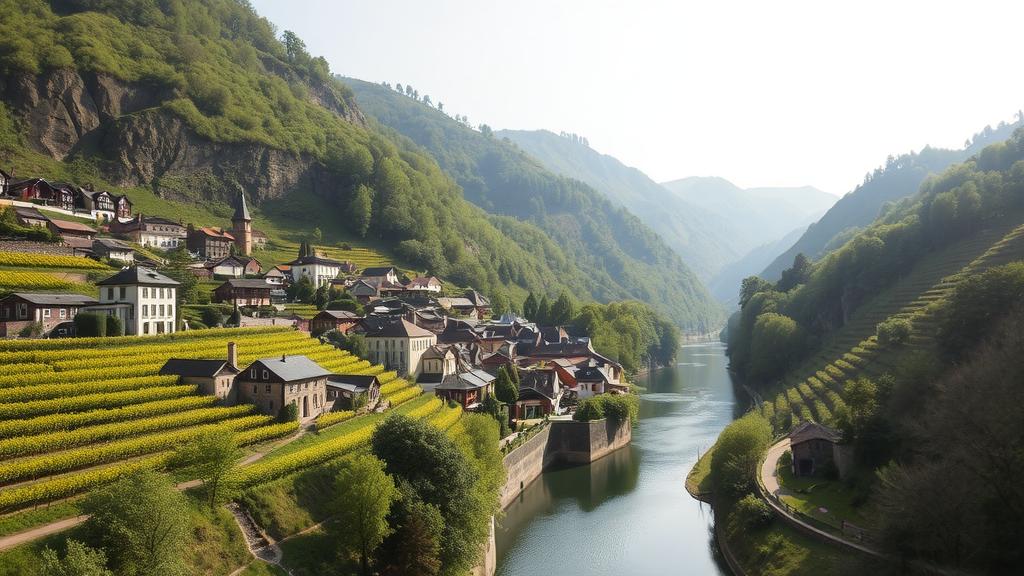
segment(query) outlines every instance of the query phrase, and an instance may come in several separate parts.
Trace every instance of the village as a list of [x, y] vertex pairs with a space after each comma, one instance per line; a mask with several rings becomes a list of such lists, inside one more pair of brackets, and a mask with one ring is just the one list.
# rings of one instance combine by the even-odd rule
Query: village
[[[409, 278], [393, 265], [357, 269], [353, 263], [335, 260], [303, 243], [295, 260], [265, 269], [252, 254], [267, 242], [267, 236], [254, 229], [243, 190], [237, 192], [231, 230], [203, 227], [153, 215], [132, 214], [132, 204], [126, 196], [35, 178], [19, 181], [0, 170], [0, 210], [12, 211], [22, 229], [48, 231], [50, 244], [19, 236], [0, 239], [4, 251], [57, 254], [101, 260], [123, 269], [95, 281], [99, 297], [69, 292], [14, 290], [0, 300], [0, 336], [52, 338], [105, 335], [109, 337], [160, 335], [206, 327], [181, 311], [180, 282], [166, 275], [167, 261], [156, 255], [184, 246], [192, 261], [185, 268], [195, 278], [218, 283], [210, 293], [210, 303], [229, 307], [237, 313], [236, 326], [286, 325], [329, 342], [358, 337], [365, 341], [364, 359], [421, 387], [423, 391], [470, 411], [480, 410], [502, 371], [511, 374], [518, 390], [507, 409], [510, 424], [571, 413], [579, 401], [603, 393], [629, 393], [620, 364], [595, 352], [588, 336], [574, 326], [540, 326], [508, 312], [494, 319], [488, 299], [472, 288], [456, 295], [445, 294], [442, 281], [432, 276]], [[335, 374], [303, 356], [266, 357], [240, 366], [236, 345], [231, 343], [221, 360], [172, 358], [161, 368], [160, 375], [174, 375], [226, 406], [253, 404], [271, 417], [291, 408], [300, 424], [313, 423], [319, 416], [337, 410], [380, 410], [386, 408], [376, 376]], [[289, 301], [301, 295], [302, 285], [308, 293], [329, 294], [312, 318], [288, 313]], [[97, 316], [107, 330], [96, 333]], [[83, 218], [96, 221], [97, 227], [81, 223]], [[60, 219], [63, 214], [79, 221]]]

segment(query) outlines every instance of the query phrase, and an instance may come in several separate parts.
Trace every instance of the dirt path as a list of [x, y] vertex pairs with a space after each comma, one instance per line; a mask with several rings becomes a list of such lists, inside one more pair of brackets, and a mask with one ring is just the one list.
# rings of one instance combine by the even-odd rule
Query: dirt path
[[[253, 556], [266, 562], [276, 565], [291, 576], [292, 572], [282, 564], [283, 554], [279, 544], [318, 529], [331, 520], [321, 522], [276, 542], [262, 531], [244, 508], [233, 501], [226, 506], [234, 517], [246, 540], [249, 549]], [[248, 564], [233, 571], [229, 576], [236, 576], [247, 568]]]
[[60, 531], [79, 525], [87, 519], [89, 515], [81, 515], [75, 517], [66, 519], [40, 526], [21, 532], [10, 535], [0, 538], [0, 550], [4, 550], [33, 540]]

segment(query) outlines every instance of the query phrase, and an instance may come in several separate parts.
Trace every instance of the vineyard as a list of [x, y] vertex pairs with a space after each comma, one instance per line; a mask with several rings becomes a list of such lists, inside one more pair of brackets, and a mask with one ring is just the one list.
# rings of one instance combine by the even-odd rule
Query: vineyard
[[[386, 389], [385, 400], [405, 411], [432, 404], [413, 400], [422, 390], [392, 373], [287, 327], [216, 329], [140, 338], [85, 338], [72, 340], [0, 341], [0, 514], [81, 494], [140, 467], [167, 469], [172, 451], [214, 426], [232, 429], [239, 447], [270, 441], [295, 433], [298, 423], [277, 424], [268, 416], [256, 415], [253, 406], [217, 407], [215, 397], [197, 395], [195, 385], [180, 385], [176, 377], [157, 375], [168, 358], [226, 359], [228, 341], [237, 344], [239, 364], [243, 366], [259, 358], [301, 354], [339, 374], [375, 374]], [[334, 458], [365, 442], [381, 414], [336, 413], [323, 421], [321, 440], [293, 453], [237, 469], [239, 477], [249, 486]], [[452, 409], [437, 424], [448, 427], [458, 420]]]
[[[931, 346], [945, 299], [954, 289], [960, 280], [972, 274], [979, 274], [992, 267], [1020, 259], [1024, 251], [1024, 226], [991, 230], [1006, 234], [994, 244], [988, 234], [978, 236], [923, 261], [903, 282], [887, 291], [857, 312], [848, 324], [836, 333], [822, 351], [795, 371], [796, 383], [792, 379], [772, 398], [767, 396], [761, 407], [762, 414], [772, 422], [777, 433], [784, 433], [800, 419], [811, 420], [827, 425], [835, 425], [834, 415], [846, 407], [842, 397], [847, 382], [863, 377], [875, 380], [886, 373], [894, 373], [898, 366], [900, 356], [904, 348]], [[875, 333], [878, 325], [891, 320], [907, 320], [912, 328], [908, 343], [886, 346]]]
[[110, 267], [97, 261], [80, 257], [43, 254], [16, 252], [0, 252], [0, 266], [40, 268], [54, 268], [84, 270], [113, 271]]

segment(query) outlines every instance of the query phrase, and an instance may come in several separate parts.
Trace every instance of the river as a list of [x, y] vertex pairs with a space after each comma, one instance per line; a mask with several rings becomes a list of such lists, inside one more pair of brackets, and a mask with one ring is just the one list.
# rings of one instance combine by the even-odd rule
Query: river
[[679, 576], [716, 576], [730, 573], [716, 558], [712, 534], [712, 514], [709, 506], [690, 498], [683, 484], [699, 453], [708, 450], [722, 429], [734, 418], [737, 405], [722, 344], [709, 342], [683, 345], [675, 367], [656, 371], [637, 381], [649, 391], [642, 396], [639, 425], [633, 430], [633, 444], [589, 465], [545, 473], [522, 493], [498, 522], [496, 537], [498, 564], [496, 576], [532, 576], [554, 574], [561, 576]]

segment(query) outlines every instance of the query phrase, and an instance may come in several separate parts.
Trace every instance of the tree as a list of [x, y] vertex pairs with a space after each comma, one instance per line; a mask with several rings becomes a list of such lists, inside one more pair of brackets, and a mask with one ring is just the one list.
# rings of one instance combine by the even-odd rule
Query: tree
[[559, 297], [551, 307], [550, 314], [549, 323], [556, 326], [567, 325], [572, 321], [576, 314], [576, 309], [574, 301], [567, 291], [563, 290]]
[[364, 576], [369, 576], [368, 558], [391, 531], [387, 519], [392, 503], [401, 496], [391, 476], [385, 473], [383, 462], [371, 455], [359, 455], [348, 459], [343, 463], [335, 481], [335, 498], [332, 505], [336, 520], [330, 531], [337, 533], [341, 543], [358, 552]]
[[509, 374], [505, 366], [502, 366], [498, 371], [497, 377], [495, 381], [495, 395], [499, 401], [508, 404], [514, 404], [518, 398], [518, 391]]
[[425, 105], [431, 106], [432, 104], [431, 100], [429, 96], [430, 95], [424, 95], [422, 100]]
[[742, 280], [739, 304], [743, 309], [746, 305], [755, 294], [771, 290], [773, 287], [773, 283], [756, 276], [751, 276]]
[[316, 289], [313, 298], [313, 304], [316, 306], [318, 310], [325, 310], [330, 300], [329, 290], [327, 285], [322, 285]]
[[437, 107], [439, 111], [443, 112], [443, 103], [439, 102], [438, 101]]
[[42, 564], [41, 571], [41, 576], [113, 576], [113, 572], [106, 568], [107, 558], [102, 550], [95, 550], [76, 540], [67, 540], [67, 553], [63, 559], [59, 559], [57, 553], [48, 547], [44, 548], [41, 555]]
[[385, 470], [398, 481], [406, 481], [423, 503], [435, 507], [443, 520], [438, 557], [441, 563], [440, 574], [460, 574], [469, 569], [475, 561], [479, 552], [479, 545], [486, 537], [489, 527], [490, 511], [473, 490], [479, 476], [466, 456], [446, 434], [425, 421], [394, 413], [374, 429], [370, 441], [372, 453], [385, 462]]
[[324, 335], [325, 341], [339, 349], [346, 350], [361, 359], [367, 359], [369, 350], [365, 337], [361, 334], [344, 335], [341, 331], [333, 330]]
[[538, 306], [535, 322], [540, 325], [549, 325], [549, 322], [551, 306], [546, 294], [542, 296]]
[[318, 244], [322, 242], [323, 235], [321, 230], [317, 226], [312, 233], [312, 237], [313, 243]]
[[399, 93], [403, 93], [404, 92], [403, 87], [400, 83], [396, 83], [395, 88]]
[[296, 284], [295, 300], [304, 303], [313, 303], [316, 290], [307, 275], [303, 275]]
[[202, 481], [210, 508], [213, 509], [231, 488], [229, 474], [240, 455], [235, 439], [235, 434], [231, 429], [223, 426], [218, 426], [200, 434], [196, 439], [179, 447], [173, 458], [176, 467], [186, 468]]
[[782, 272], [780, 280], [775, 285], [775, 290], [782, 292], [787, 292], [799, 285], [806, 283], [809, 278], [812, 264], [808, 258], [802, 253], [799, 253], [795, 256], [793, 265]]
[[285, 47], [288, 58], [294, 61], [302, 55], [306, 55], [306, 45], [295, 33], [289, 30], [285, 30], [282, 36], [281, 40]]
[[373, 194], [371, 189], [362, 183], [357, 189], [349, 204], [348, 211], [353, 231], [361, 237], [365, 237], [370, 225], [371, 219]]
[[107, 488], [90, 494], [82, 503], [82, 510], [90, 516], [86, 526], [102, 542], [116, 573], [138, 576], [156, 576], [184, 574], [186, 570], [182, 564], [180, 554], [187, 542], [188, 534], [188, 513], [185, 498], [169, 478], [146, 469], [123, 477]]
[[220, 311], [216, 306], [210, 305], [202, 308], [200, 312], [200, 319], [203, 324], [211, 328], [219, 327], [223, 321], [223, 316]]
[[533, 292], [530, 291], [523, 304], [523, 316], [528, 320], [536, 323], [538, 311], [538, 302]]
[[226, 325], [232, 327], [239, 327], [241, 323], [241, 314], [239, 308], [236, 306], [232, 311], [227, 320]]
[[719, 436], [711, 459], [710, 468], [711, 479], [716, 490], [720, 490], [725, 494], [742, 495], [750, 491], [756, 482], [757, 469], [765, 454], [770, 442], [772, 427], [758, 412], [750, 412], [728, 425]]

